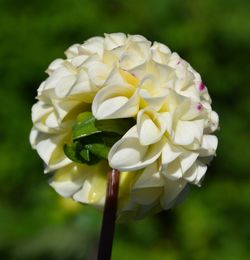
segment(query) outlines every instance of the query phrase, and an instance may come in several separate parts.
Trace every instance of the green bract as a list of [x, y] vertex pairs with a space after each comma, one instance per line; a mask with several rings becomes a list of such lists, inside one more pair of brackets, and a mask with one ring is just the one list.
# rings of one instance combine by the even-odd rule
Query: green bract
[[76, 162], [81, 163], [85, 163], [91, 165], [95, 164], [103, 159], [107, 159], [110, 148], [135, 124], [133, 118], [119, 119], [97, 120], [91, 112], [85, 112], [80, 114], [79, 114], [72, 128], [72, 144], [64, 144], [64, 152], [69, 159]]

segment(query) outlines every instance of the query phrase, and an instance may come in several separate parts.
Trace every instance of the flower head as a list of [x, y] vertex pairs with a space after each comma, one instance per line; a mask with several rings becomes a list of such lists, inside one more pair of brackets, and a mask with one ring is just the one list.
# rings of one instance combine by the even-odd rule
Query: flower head
[[[189, 183], [199, 185], [207, 169], [207, 165], [215, 154], [217, 146], [217, 137], [211, 134], [218, 128], [218, 115], [211, 109], [211, 100], [206, 87], [196, 71], [176, 53], [172, 53], [167, 46], [156, 42], [152, 43], [140, 35], [127, 35], [120, 33], [91, 38], [82, 44], [75, 44], [66, 51], [66, 59], [58, 59], [51, 63], [46, 71], [49, 76], [38, 88], [37, 102], [32, 109], [32, 119], [34, 124], [30, 136], [31, 144], [46, 164], [45, 173], [52, 173], [50, 184], [61, 196], [72, 197], [77, 201], [103, 208], [106, 185], [106, 173], [109, 166], [121, 171], [118, 207], [118, 219], [140, 218], [147, 214], [170, 208], [181, 197]], [[66, 146], [72, 143], [72, 137], [74, 141], [74, 146]], [[84, 130], [85, 135], [78, 133]], [[78, 155], [74, 151], [80, 151]]]

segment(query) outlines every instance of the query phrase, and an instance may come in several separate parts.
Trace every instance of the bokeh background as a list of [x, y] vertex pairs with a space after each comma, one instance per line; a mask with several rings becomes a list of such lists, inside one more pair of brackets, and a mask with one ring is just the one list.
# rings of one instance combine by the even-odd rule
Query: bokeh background
[[213, 100], [213, 107], [220, 115], [219, 147], [217, 156], [207, 173], [202, 188], [192, 187], [187, 200], [170, 211], [139, 221], [117, 226], [112, 259], [177, 260], [209, 260], [250, 260], [250, 154], [249, 150], [250, 130], [250, 0], [199, 0], [188, 1], [174, 0], [128, 0], [124, 1], [112, 0], [45, 0], [41, 1], [23, 0], [0, 0], [0, 174], [0, 259], [7, 260], [18, 259], [33, 260], [46, 259], [51, 260], [84, 259], [91, 260], [95, 258], [102, 215], [94, 209], [81, 206], [67, 199], [62, 199], [48, 186], [42, 163], [35, 151], [31, 150], [28, 139], [31, 126], [30, 112], [38, 86], [46, 77], [44, 71], [49, 63], [57, 57], [63, 57], [63, 53], [72, 43], [80, 43], [92, 36], [118, 31], [134, 34], [141, 34], [152, 40], [163, 42], [191, 63], [195, 69], [201, 73]]

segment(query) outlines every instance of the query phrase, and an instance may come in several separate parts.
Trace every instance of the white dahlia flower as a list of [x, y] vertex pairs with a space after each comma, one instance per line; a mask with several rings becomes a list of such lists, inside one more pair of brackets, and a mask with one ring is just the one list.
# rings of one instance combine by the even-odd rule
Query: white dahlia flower
[[38, 88], [37, 102], [32, 109], [32, 119], [34, 124], [30, 136], [31, 144], [46, 164], [45, 173], [51, 173], [50, 185], [60, 194], [85, 204], [91, 204], [103, 208], [106, 189], [106, 174], [110, 166], [120, 171], [120, 185], [118, 201], [118, 219], [138, 218], [170, 208], [180, 198], [189, 183], [199, 185], [207, 169], [207, 165], [215, 154], [218, 139], [212, 134], [218, 127], [218, 115], [211, 109], [211, 101], [207, 89], [198, 73], [176, 53], [172, 53], [166, 45], [156, 42], [152, 43], [140, 35], [126, 35], [122, 33], [114, 33], [99, 37], [91, 38], [82, 44], [75, 44], [66, 51], [66, 59], [58, 59], [51, 63], [46, 71], [49, 76]]

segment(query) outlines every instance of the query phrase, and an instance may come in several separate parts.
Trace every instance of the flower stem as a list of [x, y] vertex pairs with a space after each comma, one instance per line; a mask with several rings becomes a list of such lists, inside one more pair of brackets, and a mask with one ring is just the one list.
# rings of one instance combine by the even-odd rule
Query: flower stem
[[107, 184], [107, 188], [105, 204], [103, 216], [102, 225], [99, 244], [98, 255], [98, 260], [110, 260], [111, 258], [113, 240], [115, 227], [116, 214], [117, 206], [117, 201], [119, 186], [119, 171], [115, 169], [111, 169], [108, 174]]

